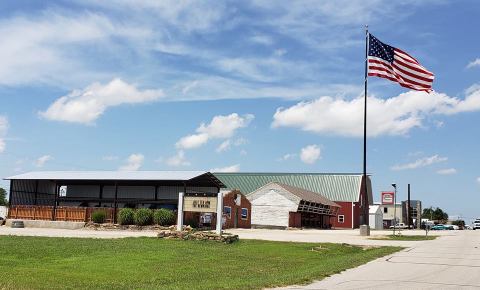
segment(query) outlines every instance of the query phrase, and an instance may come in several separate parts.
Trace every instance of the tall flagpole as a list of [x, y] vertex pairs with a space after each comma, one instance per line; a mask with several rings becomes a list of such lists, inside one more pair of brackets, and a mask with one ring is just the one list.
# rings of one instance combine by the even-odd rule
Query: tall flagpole
[[369, 216], [369, 205], [367, 185], [367, 98], [368, 76], [368, 50], [369, 38], [368, 25], [366, 25], [365, 28], [366, 37], [365, 41], [365, 64], [364, 87], [364, 129], [363, 152], [363, 184], [364, 206], [364, 224], [367, 225], [369, 224], [368, 220]]

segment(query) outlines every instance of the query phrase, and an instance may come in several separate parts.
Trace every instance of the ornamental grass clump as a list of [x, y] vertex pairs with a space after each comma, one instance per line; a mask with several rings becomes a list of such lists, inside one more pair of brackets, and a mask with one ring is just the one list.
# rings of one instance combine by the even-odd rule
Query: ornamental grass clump
[[141, 209], [136, 210], [134, 216], [134, 221], [136, 225], [140, 226], [151, 225], [153, 222], [153, 211], [150, 209], [145, 208], [141, 208]]
[[153, 220], [154, 218], [154, 223], [161, 226], [169, 226], [175, 224], [175, 215], [173, 211], [168, 209], [161, 208], [161, 209], [156, 210], [154, 213]]
[[92, 217], [91, 218], [94, 223], [104, 223], [106, 219], [106, 212], [103, 210], [96, 210], [92, 213]]
[[135, 213], [133, 209], [129, 208], [122, 208], [119, 212], [117, 218], [119, 224], [122, 225], [130, 225], [134, 224], [134, 215]]

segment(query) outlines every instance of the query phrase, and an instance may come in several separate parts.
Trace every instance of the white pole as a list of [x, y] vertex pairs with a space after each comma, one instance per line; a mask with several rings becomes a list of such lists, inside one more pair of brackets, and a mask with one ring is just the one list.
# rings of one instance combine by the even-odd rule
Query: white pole
[[216, 234], [221, 235], [222, 233], [222, 225], [223, 219], [222, 221], [223, 215], [223, 194], [220, 192], [218, 192], [217, 199], [217, 209]]
[[394, 221], [393, 234], [395, 237], [396, 223], [396, 201], [397, 189], [395, 185], [394, 200]]
[[179, 192], [178, 202], [177, 219], [177, 231], [182, 231], [183, 223], [184, 212], [183, 210], [184, 196], [184, 192]]

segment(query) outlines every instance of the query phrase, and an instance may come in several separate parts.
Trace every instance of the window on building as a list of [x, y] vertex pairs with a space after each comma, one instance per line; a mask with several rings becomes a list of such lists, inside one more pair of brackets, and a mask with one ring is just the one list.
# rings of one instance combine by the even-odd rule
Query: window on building
[[338, 222], [340, 223], [344, 223], [344, 215], [338, 215]]
[[224, 206], [224, 213], [228, 219], [231, 219], [231, 207], [229, 206]]
[[388, 213], [388, 208], [386, 207], [384, 207], [383, 210], [384, 213]]
[[246, 208], [242, 208], [241, 211], [241, 219], [243, 220], [247, 220], [248, 218], [248, 209]]

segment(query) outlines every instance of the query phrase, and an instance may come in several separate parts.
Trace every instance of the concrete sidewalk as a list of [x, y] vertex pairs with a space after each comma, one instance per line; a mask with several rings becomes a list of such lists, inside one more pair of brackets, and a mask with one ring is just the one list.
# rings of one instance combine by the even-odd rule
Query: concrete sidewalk
[[[359, 236], [359, 229], [351, 230], [318, 230], [314, 229], [294, 230], [278, 230], [256, 229], [228, 229], [227, 232], [239, 235], [240, 239], [254, 239], [278, 241], [328, 243], [345, 243], [355, 245], [378, 246], [390, 246], [413, 247], [417, 246], [422, 243], [428, 242], [430, 241], [402, 241], [380, 240], [372, 240], [372, 238], [389, 235], [391, 235], [392, 231], [385, 230], [379, 231], [371, 231], [371, 236], [367, 237]], [[457, 235], [461, 231], [431, 231], [428, 235], [451, 236]], [[413, 230], [402, 230], [401, 235], [424, 235], [425, 231]]]
[[63, 229], [41, 228], [12, 228], [4, 226], [0, 226], [0, 235], [32, 236], [53, 237], [61, 237], [84, 238], [95, 238], [110, 239], [115, 238], [138, 237], [156, 237], [157, 233], [156, 231], [138, 231], [116, 230], [105, 230], [103, 231], [87, 229]]
[[[239, 235], [240, 239], [255, 239], [276, 241], [309, 242], [346, 243], [356, 245], [379, 246], [391, 246], [414, 247], [426, 241], [400, 241], [378, 240], [372, 240], [367, 237], [361, 237], [358, 230], [277, 230], [255, 229], [229, 229], [224, 231], [226, 232]], [[145, 230], [139, 231], [116, 230], [69, 229], [35, 228], [30, 227], [22, 228], [13, 228], [2, 226], [0, 228], [0, 235], [36, 236], [55, 237], [94, 238], [102, 238], [106, 239], [113, 238], [138, 237], [155, 237], [158, 232]], [[449, 236], [458, 234], [458, 231], [440, 231], [429, 233], [437, 235]], [[392, 231], [372, 231], [371, 238], [386, 235], [390, 235]], [[419, 231], [402, 231], [402, 235], [421, 235], [425, 232]]]
[[459, 231], [454, 235], [447, 235], [436, 240], [422, 242], [413, 247], [344, 272], [306, 286], [292, 286], [281, 289], [404, 289], [480, 289], [480, 231]]

